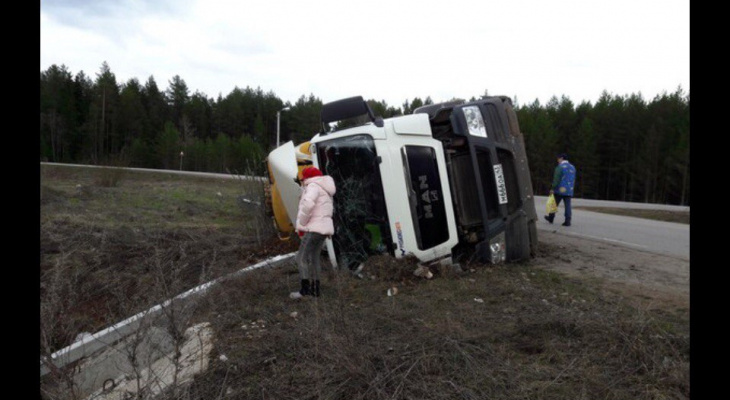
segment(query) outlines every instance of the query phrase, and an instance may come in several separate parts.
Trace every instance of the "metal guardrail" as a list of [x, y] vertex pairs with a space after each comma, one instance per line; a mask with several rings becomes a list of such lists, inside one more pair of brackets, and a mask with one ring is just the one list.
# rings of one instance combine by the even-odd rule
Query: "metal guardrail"
[[41, 162], [40, 165], [48, 165], [68, 167], [99, 168], [118, 168], [131, 171], [144, 172], [162, 173], [193, 176], [230, 179], [250, 180], [263, 181], [267, 178], [258, 176], [233, 174], [213, 173], [192, 171], [178, 170], [155, 169], [137, 168], [93, 165], [73, 164], [46, 162]]
[[240, 270], [228, 275], [221, 277], [189, 290], [177, 296], [94, 334], [84, 337], [71, 345], [52, 354], [49, 359], [41, 356], [40, 363], [40, 377], [44, 376], [53, 368], [61, 368], [84, 357], [91, 355], [97, 351], [106, 347], [135, 332], [139, 327], [144, 318], [149, 318], [158, 314], [175, 301], [181, 300], [191, 296], [203, 294], [213, 286], [223, 281], [260, 268], [276, 266], [293, 257], [297, 252], [276, 256]]

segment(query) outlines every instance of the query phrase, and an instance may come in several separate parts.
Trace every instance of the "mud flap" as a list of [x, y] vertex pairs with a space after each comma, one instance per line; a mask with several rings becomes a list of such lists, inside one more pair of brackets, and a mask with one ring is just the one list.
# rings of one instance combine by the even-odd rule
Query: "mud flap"
[[528, 222], [528, 227], [530, 243], [530, 255], [533, 257], [537, 257], [538, 238], [537, 234], [536, 221], [532, 220]]
[[507, 261], [517, 261], [529, 259], [531, 252], [531, 243], [530, 232], [528, 218], [526, 214], [520, 211], [509, 220], [505, 231], [507, 252]]
[[491, 256], [489, 245], [489, 241], [485, 240], [476, 244], [474, 256], [475, 256], [477, 262], [482, 263], [490, 263]]

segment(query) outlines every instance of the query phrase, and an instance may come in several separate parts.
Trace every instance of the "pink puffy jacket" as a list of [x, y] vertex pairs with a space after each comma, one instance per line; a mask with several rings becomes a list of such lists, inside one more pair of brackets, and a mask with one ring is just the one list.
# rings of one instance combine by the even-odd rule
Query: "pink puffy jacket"
[[314, 232], [326, 235], [330, 235], [334, 234], [334, 226], [332, 218], [333, 212], [333, 201], [332, 197], [336, 192], [334, 180], [329, 176], [325, 175], [312, 177], [304, 180], [304, 188], [300, 198], [296, 223], [295, 226], [297, 231], [304, 232]]

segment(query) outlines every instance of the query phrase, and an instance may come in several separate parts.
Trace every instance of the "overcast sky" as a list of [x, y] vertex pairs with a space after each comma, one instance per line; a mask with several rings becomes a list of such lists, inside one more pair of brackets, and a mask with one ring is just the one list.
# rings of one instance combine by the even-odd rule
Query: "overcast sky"
[[399, 106], [407, 99], [430, 96], [435, 102], [481, 95], [486, 90], [491, 95], [509, 95], [521, 105], [538, 100], [544, 105], [552, 96], [566, 95], [575, 103], [595, 101], [604, 90], [616, 95], [641, 94], [647, 102], [663, 92], [672, 93], [680, 86], [689, 93], [689, 0], [501, 0], [461, 1], [399, 0], [339, 1], [263, 0], [249, 1], [197, 0], [41, 0], [41, 72], [54, 64], [66, 66], [73, 75], [81, 71], [94, 80], [105, 60], [120, 84], [136, 77], [143, 85], [152, 75], [161, 90], [166, 90], [172, 77], [179, 74], [192, 93], [198, 90], [209, 97], [226, 96], [237, 86], [272, 91], [285, 102], [295, 102], [300, 96], [312, 94], [326, 102], [357, 95]]

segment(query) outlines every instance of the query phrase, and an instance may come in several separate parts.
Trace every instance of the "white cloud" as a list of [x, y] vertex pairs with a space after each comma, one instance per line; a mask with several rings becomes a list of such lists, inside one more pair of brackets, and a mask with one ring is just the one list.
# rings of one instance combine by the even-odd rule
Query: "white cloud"
[[357, 95], [386, 101], [397, 107], [406, 99], [430, 96], [436, 101], [477, 96], [484, 92], [518, 97], [518, 102], [548, 101], [551, 96], [567, 95], [575, 102], [598, 99], [603, 89], [616, 94], [642, 93], [646, 99], [664, 91], [674, 91], [679, 85], [689, 91], [689, 0], [659, 1], [547, 1], [526, 0], [509, 2], [381, 1], [362, 2], [273, 0], [258, 2], [210, 0], [179, 2], [156, 2], [151, 9], [146, 1], [73, 2], [62, 8], [41, 3], [41, 71], [53, 64], [65, 64], [73, 73], [82, 70], [92, 77], [106, 60], [120, 83], [134, 77], [143, 82], [152, 74], [163, 90], [175, 74], [183, 78], [191, 90], [198, 90], [212, 97], [228, 94], [234, 87], [260, 87], [289, 102], [311, 93], [326, 101]]

